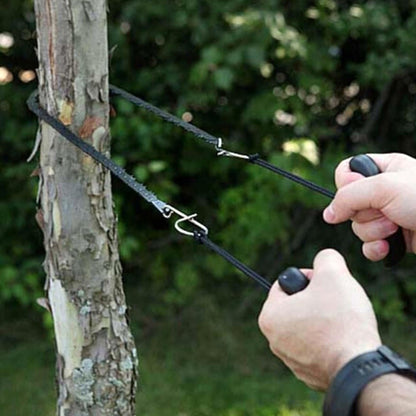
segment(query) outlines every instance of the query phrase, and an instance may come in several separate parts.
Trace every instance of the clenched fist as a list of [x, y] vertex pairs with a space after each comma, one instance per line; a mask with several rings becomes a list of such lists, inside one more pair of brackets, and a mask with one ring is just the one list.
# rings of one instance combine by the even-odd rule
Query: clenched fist
[[364, 290], [351, 275], [342, 256], [334, 250], [324, 250], [317, 255], [314, 261], [313, 270], [302, 269], [311, 281], [308, 287], [303, 291], [290, 296], [283, 292], [278, 283], [274, 284], [259, 316], [259, 326], [269, 342], [272, 352], [284, 361], [298, 378], [314, 389], [325, 390], [339, 369], [351, 359], [358, 355], [378, 348], [381, 343], [373, 308]]

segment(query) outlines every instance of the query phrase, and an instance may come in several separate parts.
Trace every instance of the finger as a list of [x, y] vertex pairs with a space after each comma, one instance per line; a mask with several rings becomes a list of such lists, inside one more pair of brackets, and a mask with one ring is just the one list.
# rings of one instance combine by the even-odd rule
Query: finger
[[371, 157], [382, 172], [395, 172], [410, 169], [416, 168], [416, 159], [404, 154], [398, 153], [374, 154], [371, 153], [367, 155]]
[[273, 333], [275, 324], [279, 311], [281, 303], [287, 298], [289, 297], [281, 288], [277, 280], [272, 286], [268, 294], [268, 296], [264, 304], [258, 318], [258, 324], [262, 333], [268, 338], [268, 335]]
[[[269, 291], [268, 296], [266, 302], [270, 301], [271, 302], [279, 302], [289, 296], [286, 292], [285, 293], [276, 279]], [[313, 274], [313, 270], [311, 269], [301, 268], [303, 269], [299, 269], [305, 276], [308, 280], [311, 280]]]
[[395, 233], [399, 227], [385, 217], [364, 223], [352, 222], [352, 229], [355, 235], [359, 237], [363, 242], [368, 242], [380, 240], [383, 240]]
[[[396, 153], [391, 153], [387, 154], [368, 154], [374, 161], [379, 168], [381, 172], [392, 172], [416, 168], [416, 159], [404, 154]], [[351, 157], [340, 162], [335, 171], [335, 182], [338, 189], [363, 177], [360, 173], [352, 172], [349, 165], [352, 158]]]
[[362, 245], [362, 251], [365, 257], [370, 260], [374, 262], [383, 260], [389, 252], [389, 243], [385, 240], [379, 240], [377, 241], [367, 242]]
[[364, 223], [376, 220], [383, 218], [385, 218], [385, 216], [380, 210], [372, 209], [369, 209], [360, 211], [355, 215], [351, 219], [355, 222], [360, 223]]
[[276, 303], [274, 302], [279, 302], [284, 299], [288, 297], [289, 295], [284, 292], [277, 280], [273, 283], [273, 284], [269, 291], [266, 301], [266, 303], [269, 302]]
[[350, 183], [363, 178], [363, 175], [355, 172], [352, 172], [350, 168], [349, 163], [352, 158], [349, 158], [342, 161], [337, 167], [335, 171], [335, 181], [337, 189], [347, 185]]
[[394, 190], [394, 184], [390, 177], [397, 174], [384, 174], [366, 178], [353, 182], [338, 190], [333, 201], [325, 210], [323, 216], [325, 221], [331, 224], [343, 222], [354, 217], [358, 211], [369, 209], [373, 209], [382, 210], [391, 201], [392, 193]]
[[[272, 332], [273, 328], [273, 322], [275, 322], [280, 309], [281, 302], [287, 301], [290, 296], [283, 291], [279, 284], [277, 279], [269, 291], [267, 298], [263, 306], [260, 314], [258, 319], [258, 323], [262, 333], [266, 335]], [[309, 279], [311, 279], [313, 271], [312, 269], [306, 269], [304, 268], [300, 271]]]
[[300, 270], [305, 276], [308, 280], [311, 280], [313, 277], [313, 269], [301, 268]]

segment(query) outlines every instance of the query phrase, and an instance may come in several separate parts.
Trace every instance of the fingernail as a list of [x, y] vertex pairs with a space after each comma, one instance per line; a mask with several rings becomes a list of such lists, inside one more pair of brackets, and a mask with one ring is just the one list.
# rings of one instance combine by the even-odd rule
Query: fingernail
[[326, 222], [331, 223], [335, 220], [335, 214], [331, 203], [325, 210], [324, 209], [323, 217]]

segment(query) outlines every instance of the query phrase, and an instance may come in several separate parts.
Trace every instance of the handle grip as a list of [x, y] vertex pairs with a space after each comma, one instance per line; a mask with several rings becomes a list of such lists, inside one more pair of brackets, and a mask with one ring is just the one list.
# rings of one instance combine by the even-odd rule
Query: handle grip
[[290, 267], [284, 271], [279, 275], [278, 280], [279, 284], [283, 291], [289, 295], [294, 294], [303, 290], [309, 285], [309, 281], [303, 273], [298, 269], [294, 267]]
[[[384, 261], [384, 265], [387, 267], [392, 267], [399, 263], [406, 253], [406, 245], [402, 229], [400, 227], [397, 232], [391, 236], [387, 238], [390, 249], [388, 254]], [[362, 154], [352, 158], [349, 163], [351, 171], [359, 173], [366, 177], [373, 176], [382, 173], [372, 158], [368, 155]]]

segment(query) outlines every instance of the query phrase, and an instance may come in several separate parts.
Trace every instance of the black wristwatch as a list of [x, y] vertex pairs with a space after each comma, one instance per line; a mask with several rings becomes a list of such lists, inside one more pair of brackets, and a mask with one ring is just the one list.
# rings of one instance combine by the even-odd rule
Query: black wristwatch
[[324, 416], [356, 416], [356, 403], [360, 393], [366, 385], [376, 378], [389, 373], [395, 373], [412, 378], [416, 381], [416, 370], [400, 356], [384, 345], [374, 351], [362, 354], [348, 362], [337, 374], [330, 386], [325, 397], [323, 412]]

